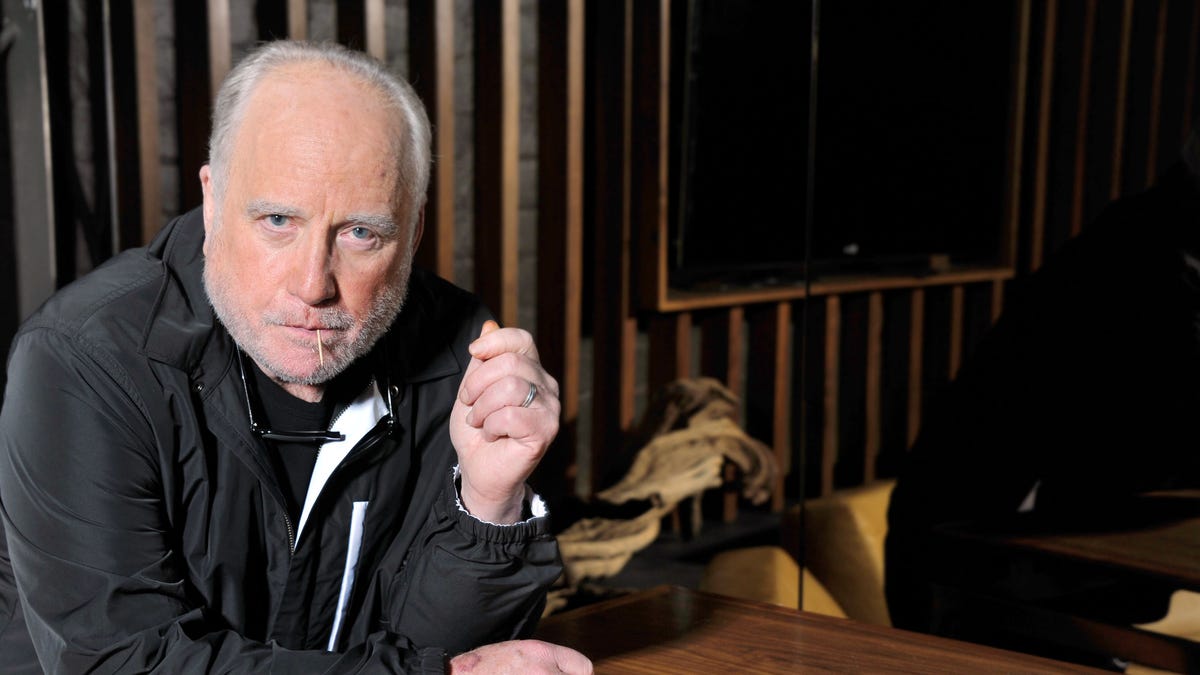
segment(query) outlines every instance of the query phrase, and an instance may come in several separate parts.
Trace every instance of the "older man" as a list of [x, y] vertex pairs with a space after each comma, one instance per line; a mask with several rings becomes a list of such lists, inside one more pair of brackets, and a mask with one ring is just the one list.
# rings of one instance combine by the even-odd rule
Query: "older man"
[[[0, 594], [15, 587], [21, 602], [0, 603], [2, 645], [33, 644], [42, 668], [57, 672], [442, 672], [484, 666], [530, 672], [587, 671], [591, 664], [571, 649], [516, 639], [531, 633], [560, 564], [541, 504], [524, 483], [558, 429], [557, 383], [542, 369], [529, 334], [495, 325], [474, 297], [410, 266], [421, 232], [430, 157], [428, 120], [410, 87], [368, 57], [338, 47], [279, 42], [258, 49], [229, 74], [217, 98], [209, 164], [200, 170], [204, 207], [172, 221], [147, 249], [130, 251], [53, 297], [19, 332], [9, 359], [9, 387], [0, 421], [0, 485], [11, 572], [0, 554]], [[4, 673], [19, 667], [15, 648], [0, 660]]]

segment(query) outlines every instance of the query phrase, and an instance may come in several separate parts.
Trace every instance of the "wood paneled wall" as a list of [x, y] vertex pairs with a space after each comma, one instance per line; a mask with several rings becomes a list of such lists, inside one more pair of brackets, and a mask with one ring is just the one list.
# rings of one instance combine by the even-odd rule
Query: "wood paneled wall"
[[[1199, 14], [1196, 0], [1109, 3], [1096, 0], [1016, 0], [1011, 95], [1008, 162], [1005, 231], [1000, 265], [927, 275], [817, 279], [810, 286], [701, 295], [671, 290], [663, 271], [669, 192], [670, 25], [678, 4], [669, 0], [546, 0], [536, 3], [536, 31], [522, 34], [518, 0], [407, 0], [407, 31], [385, 31], [383, 0], [338, 1], [338, 38], [381, 56], [397, 43], [407, 50], [409, 76], [426, 102], [434, 127], [434, 170], [419, 261], [449, 279], [455, 278], [458, 177], [455, 162], [459, 27], [473, 26], [473, 199], [474, 287], [506, 323], [516, 324], [519, 301], [536, 302], [536, 332], [544, 362], [562, 384], [564, 431], [537, 478], [542, 491], [592, 493], [625, 461], [641, 403], [673, 378], [703, 375], [719, 378], [743, 398], [747, 430], [770, 445], [789, 472], [776, 487], [771, 507], [778, 509], [805, 484], [809, 496], [891, 475], [918, 431], [928, 399], [946, 385], [1001, 310], [1008, 280], [1037, 268], [1061, 243], [1081, 230], [1110, 198], [1148, 185], [1169, 161], [1193, 115]], [[208, 101], [232, 61], [229, 0], [173, 3], [179, 169], [186, 175], [204, 160]], [[156, 59], [162, 58], [151, 35], [156, 3], [140, 0], [105, 0], [127, 24], [112, 26], [112, 37], [132, 39], [134, 57], [112, 79], [135, 83], [121, 103], [136, 116], [137, 139], [115, 139], [138, 150], [120, 172], [138, 183], [137, 205], [113, 215], [145, 239], [158, 227], [158, 200]], [[522, 267], [518, 254], [519, 137], [524, 132], [537, 134], [537, 267]], [[260, 35], [308, 36], [310, 8], [304, 0], [257, 2]], [[518, 55], [523, 40], [537, 41], [536, 85], [522, 78]], [[537, 129], [521, 129], [520, 100], [537, 97]], [[181, 181], [183, 205], [198, 203], [193, 181]], [[536, 296], [520, 296], [520, 281], [536, 275]]]

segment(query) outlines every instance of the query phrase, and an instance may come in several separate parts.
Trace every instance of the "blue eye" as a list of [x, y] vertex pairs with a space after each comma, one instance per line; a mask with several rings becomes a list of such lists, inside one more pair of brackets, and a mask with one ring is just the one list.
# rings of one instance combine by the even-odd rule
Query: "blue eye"
[[371, 237], [372, 233], [367, 227], [358, 226], [351, 229], [351, 233], [355, 238], [360, 239], [367, 239]]
[[284, 227], [288, 222], [288, 217], [280, 214], [269, 214], [266, 219], [269, 224], [275, 227]]

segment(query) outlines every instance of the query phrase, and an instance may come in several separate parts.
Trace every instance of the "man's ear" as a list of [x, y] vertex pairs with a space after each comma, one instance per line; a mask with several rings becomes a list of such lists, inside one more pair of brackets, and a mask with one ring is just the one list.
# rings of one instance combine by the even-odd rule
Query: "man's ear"
[[209, 165], [205, 164], [199, 169], [199, 178], [202, 186], [203, 204], [203, 216], [205, 231], [205, 237], [203, 247], [203, 252], [207, 255], [216, 205], [212, 192], [212, 180], [211, 169]]
[[415, 254], [422, 238], [425, 222], [425, 205], [422, 205], [419, 212], [414, 234], [412, 240], [411, 250]]

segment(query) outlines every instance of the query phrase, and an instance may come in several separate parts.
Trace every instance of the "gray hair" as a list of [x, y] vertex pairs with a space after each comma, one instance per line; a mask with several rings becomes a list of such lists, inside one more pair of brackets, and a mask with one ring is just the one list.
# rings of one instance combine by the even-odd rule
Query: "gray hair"
[[305, 63], [323, 63], [356, 77], [379, 92], [388, 103], [400, 113], [405, 122], [406, 143], [398, 143], [397, 157], [401, 203], [411, 207], [411, 225], [415, 224], [417, 216], [425, 202], [430, 173], [431, 153], [431, 130], [425, 107], [409, 83], [371, 56], [334, 43], [314, 43], [299, 41], [280, 40], [265, 43], [251, 52], [227, 74], [215, 99], [209, 143], [209, 162], [212, 175], [214, 196], [219, 200], [227, 177], [234, 136], [241, 121], [246, 103], [255, 87], [266, 75], [282, 66]]

